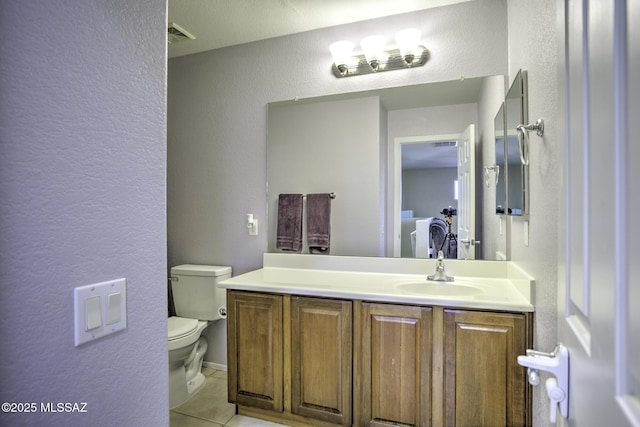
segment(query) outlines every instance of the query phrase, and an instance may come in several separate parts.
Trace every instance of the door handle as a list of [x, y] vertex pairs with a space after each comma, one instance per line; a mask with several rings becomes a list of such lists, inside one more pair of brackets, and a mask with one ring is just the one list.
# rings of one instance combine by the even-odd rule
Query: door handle
[[561, 415], [566, 418], [568, 417], [569, 367], [569, 353], [567, 348], [561, 344], [558, 344], [552, 353], [547, 353], [528, 349], [525, 355], [518, 356], [518, 363], [528, 368], [528, 374], [529, 382], [534, 386], [539, 384], [538, 370], [549, 372], [555, 376], [555, 378], [549, 378], [545, 383], [546, 390], [551, 402], [550, 419], [552, 423], [556, 423], [556, 413], [559, 405]]
[[464, 244], [468, 246], [471, 245], [479, 245], [480, 243], [480, 241], [473, 239], [460, 239], [459, 241]]

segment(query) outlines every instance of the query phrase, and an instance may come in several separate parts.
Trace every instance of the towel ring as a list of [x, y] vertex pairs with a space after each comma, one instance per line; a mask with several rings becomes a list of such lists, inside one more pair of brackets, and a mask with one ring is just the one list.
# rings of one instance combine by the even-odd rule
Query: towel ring
[[529, 125], [520, 125], [516, 126], [516, 130], [518, 134], [518, 150], [520, 153], [520, 162], [526, 167], [529, 163], [529, 131], [535, 130], [537, 135], [541, 137], [544, 135], [544, 120], [538, 118], [538, 121], [533, 124]]
[[495, 184], [497, 185], [499, 180], [500, 168], [500, 166], [496, 164], [497, 165], [490, 166], [486, 166], [484, 167], [484, 171], [485, 183], [488, 189], [490, 186], [489, 175], [489, 171], [491, 170], [495, 171]]
[[522, 165], [529, 165], [529, 136], [527, 132], [535, 130], [537, 135], [541, 138], [544, 134], [544, 122], [542, 118], [540, 118], [533, 124], [525, 125], [521, 124], [516, 127], [517, 134], [518, 138], [518, 145], [520, 158]]

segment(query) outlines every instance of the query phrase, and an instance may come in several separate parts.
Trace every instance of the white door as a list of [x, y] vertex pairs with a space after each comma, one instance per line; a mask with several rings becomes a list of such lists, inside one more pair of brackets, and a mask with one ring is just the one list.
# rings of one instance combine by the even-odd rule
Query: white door
[[475, 147], [475, 128], [472, 123], [461, 135], [458, 141], [458, 199], [457, 222], [458, 226], [457, 235], [457, 259], [475, 259]]
[[559, 0], [559, 16], [565, 16], [566, 39], [560, 30], [558, 36], [564, 39], [564, 58], [560, 57], [562, 81], [560, 97], [564, 99], [565, 139], [565, 182], [560, 231], [562, 244], [558, 286], [558, 339], [570, 349], [569, 426], [640, 426], [640, 275], [640, 145], [637, 135], [637, 123], [640, 118], [640, 0]]

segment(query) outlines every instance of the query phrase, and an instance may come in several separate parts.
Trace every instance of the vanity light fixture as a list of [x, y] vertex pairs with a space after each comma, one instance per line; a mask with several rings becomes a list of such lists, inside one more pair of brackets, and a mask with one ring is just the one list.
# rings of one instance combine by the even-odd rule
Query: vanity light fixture
[[366, 36], [361, 42], [362, 54], [353, 55], [353, 43], [345, 40], [332, 43], [330, 49], [334, 62], [332, 68], [333, 73], [338, 78], [400, 69], [413, 68], [422, 66], [427, 62], [429, 55], [428, 50], [420, 44], [421, 31], [417, 29], [407, 29], [396, 33], [397, 48], [385, 49], [385, 38], [378, 35]]

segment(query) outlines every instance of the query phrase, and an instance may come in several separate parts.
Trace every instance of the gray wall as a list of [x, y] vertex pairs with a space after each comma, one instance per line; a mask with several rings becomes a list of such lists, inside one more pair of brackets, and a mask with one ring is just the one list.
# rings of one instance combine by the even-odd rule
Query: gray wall
[[[379, 233], [384, 224], [379, 208], [385, 187], [380, 188], [381, 170], [380, 101], [378, 97], [366, 97], [357, 99], [304, 104], [270, 105], [268, 121], [267, 176], [268, 190], [268, 226], [265, 230], [269, 243], [268, 252], [277, 252], [275, 241], [278, 195], [282, 193], [335, 193], [336, 197], [331, 204], [331, 254], [340, 255], [380, 256]], [[309, 253], [306, 241], [306, 219], [303, 223], [303, 253]]]
[[[170, 266], [188, 262], [231, 265], [235, 276], [262, 266], [262, 254], [267, 251], [267, 230], [262, 228], [259, 236], [248, 236], [246, 228], [246, 213], [253, 213], [264, 225], [267, 213], [266, 186], [266, 143], [267, 103], [272, 102], [371, 89], [383, 86], [399, 86], [507, 73], [506, 0], [483, 0], [313, 31], [176, 58], [169, 61], [168, 102], [168, 194], [168, 257]], [[422, 68], [340, 79], [335, 78], [331, 71], [332, 60], [328, 48], [329, 44], [339, 39], [360, 40], [367, 35], [381, 33], [391, 38], [399, 30], [408, 27], [422, 28], [424, 42], [431, 54], [428, 63]], [[224, 326], [222, 321], [208, 334], [211, 349], [205, 357], [207, 361], [226, 364]]]
[[457, 209], [457, 200], [454, 199], [454, 188], [453, 183], [457, 178], [457, 168], [430, 168], [426, 169], [411, 169], [403, 171], [402, 176], [402, 210], [413, 209], [415, 217], [444, 217], [440, 213], [443, 209], [449, 206]]
[[[524, 244], [525, 218], [510, 217], [512, 259], [536, 279], [535, 297], [536, 319], [534, 335], [535, 347], [544, 351], [552, 351], [557, 341], [556, 304], [558, 256], [557, 245], [565, 230], [558, 230], [559, 195], [562, 190], [564, 141], [563, 130], [557, 125], [563, 121], [559, 115], [558, 72], [557, 41], [563, 38], [556, 36], [556, 24], [564, 21], [556, 18], [556, 0], [509, 0], [509, 49], [511, 82], [519, 69], [528, 70], [529, 111], [530, 123], [542, 116], [545, 120], [545, 131], [543, 139], [532, 135], [530, 147], [530, 188], [529, 245]], [[548, 425], [549, 401], [543, 387], [535, 387], [534, 392], [534, 425]]]
[[[64, 2], [2, 1], [0, 19], [0, 199], [0, 313], [1, 402], [36, 402], [38, 413], [0, 414], [0, 426], [68, 425], [119, 426], [168, 425], [168, 377], [166, 315], [166, 205], [165, 201], [166, 121], [166, 4], [164, 0], [108, 1], [69, 0]], [[125, 277], [127, 280], [128, 329], [76, 348], [74, 342], [73, 287]], [[87, 402], [86, 413], [40, 413], [39, 402]]]

